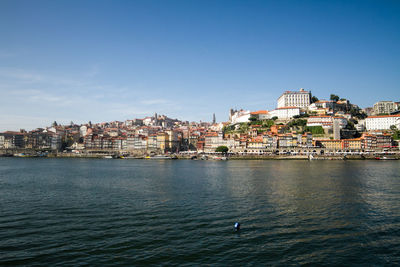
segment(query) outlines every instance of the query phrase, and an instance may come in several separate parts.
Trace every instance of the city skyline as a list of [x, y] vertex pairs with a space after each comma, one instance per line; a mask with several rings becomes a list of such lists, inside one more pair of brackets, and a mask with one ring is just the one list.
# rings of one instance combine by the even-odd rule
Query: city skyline
[[89, 1], [82, 2], [22, 1], [1, 1], [0, 6], [0, 90], [2, 97], [0, 112], [0, 131], [26, 129], [46, 126], [54, 122], [67, 123], [72, 120], [77, 123], [123, 120], [150, 116], [156, 113], [191, 121], [212, 121], [214, 112], [218, 121], [227, 121], [229, 108], [242, 108], [251, 110], [274, 109], [278, 98], [283, 91], [304, 88], [319, 98], [327, 100], [332, 92], [364, 108], [382, 100], [398, 100], [400, 55], [397, 51], [400, 43], [399, 19], [400, 4], [395, 1], [334, 1], [327, 3], [316, 1], [247, 2], [241, 1], [228, 2], [144, 1], [129, 2]]

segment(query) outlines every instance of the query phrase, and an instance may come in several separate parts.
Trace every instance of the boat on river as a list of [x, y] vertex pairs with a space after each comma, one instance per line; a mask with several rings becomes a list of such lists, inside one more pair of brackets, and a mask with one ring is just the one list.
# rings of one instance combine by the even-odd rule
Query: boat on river
[[215, 156], [211, 159], [216, 160], [228, 160], [228, 158], [224, 156], [218, 157], [220, 156]]
[[396, 160], [398, 159], [394, 157], [384, 156], [379, 156], [374, 158], [376, 159], [374, 160]]
[[165, 155], [156, 155], [152, 156], [147, 156], [146, 159], [177, 159], [177, 157]]

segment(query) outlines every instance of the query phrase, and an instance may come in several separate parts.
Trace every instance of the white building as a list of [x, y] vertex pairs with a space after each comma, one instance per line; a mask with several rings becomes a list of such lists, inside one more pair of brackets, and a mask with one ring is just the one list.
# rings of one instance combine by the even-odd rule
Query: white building
[[220, 130], [221, 132], [224, 126], [224, 123], [220, 122], [221, 123], [216, 123], [210, 126], [209, 129], [213, 131], [219, 132]]
[[295, 117], [293, 116], [298, 116], [301, 114], [300, 109], [301, 108], [295, 107], [281, 107], [271, 111], [270, 110], [268, 114], [270, 118], [277, 117], [279, 118], [277, 119], [289, 119]]
[[151, 117], [145, 117], [143, 120], [143, 124], [146, 126], [154, 125], [153, 124], [153, 118]]
[[268, 111], [266, 110], [261, 110], [257, 111], [251, 112], [251, 116], [255, 117], [258, 120], [263, 120], [270, 119], [270, 116]]
[[80, 136], [82, 136], [82, 137], [86, 136], [88, 128], [86, 128], [88, 127], [84, 125], [80, 127]]
[[287, 107], [295, 107], [306, 108], [310, 105], [311, 99], [311, 92], [307, 91], [306, 91], [302, 88], [301, 87], [300, 91], [285, 91], [278, 99], [278, 108]]
[[332, 128], [335, 122], [337, 122], [341, 130], [342, 129], [347, 125], [347, 119], [343, 117], [323, 116], [312, 116], [308, 118], [307, 119], [307, 126], [321, 126], [324, 128]]
[[364, 132], [366, 129], [365, 124], [365, 120], [359, 120], [357, 125], [356, 123], [355, 126], [356, 130], [360, 132]]
[[229, 149], [229, 147], [228, 140], [224, 139], [223, 137], [223, 133], [221, 132], [210, 132], [205, 135], [205, 139], [204, 152], [208, 152], [207, 153], [211, 152], [215, 152], [216, 148], [220, 146], [228, 146]]
[[0, 148], [4, 148], [5, 144], [4, 146], [5, 142], [5, 137], [2, 135], [0, 135]]
[[241, 110], [237, 111], [231, 110], [230, 113], [230, 120], [231, 124], [241, 123], [245, 122], [249, 122], [249, 119], [251, 115], [251, 112], [247, 110]]
[[399, 130], [400, 128], [400, 115], [383, 115], [381, 116], [370, 116], [365, 119], [365, 124], [366, 128], [368, 131], [373, 130], [389, 130], [392, 125], [396, 126]]

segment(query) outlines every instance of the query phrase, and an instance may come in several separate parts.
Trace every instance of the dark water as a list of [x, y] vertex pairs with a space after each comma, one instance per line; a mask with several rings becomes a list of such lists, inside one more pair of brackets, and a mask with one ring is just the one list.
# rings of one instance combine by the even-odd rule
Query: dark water
[[[46, 266], [69, 265], [220, 265], [228, 266], [265, 265], [343, 265], [376, 266], [400, 264], [400, 162], [356, 161], [231, 161], [225, 162], [191, 161], [53, 159], [22, 159], [0, 158], [0, 265], [37, 265]], [[242, 222], [242, 229], [238, 234], [232, 230], [236, 221]]]

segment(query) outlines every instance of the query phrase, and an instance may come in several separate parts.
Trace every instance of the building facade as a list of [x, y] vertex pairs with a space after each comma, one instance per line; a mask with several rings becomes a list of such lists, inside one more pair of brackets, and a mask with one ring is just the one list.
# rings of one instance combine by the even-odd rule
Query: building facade
[[278, 99], [278, 108], [287, 107], [295, 107], [306, 108], [310, 105], [311, 101], [311, 92], [300, 89], [300, 91], [285, 91]]
[[400, 128], [400, 114], [398, 115], [391, 115], [371, 116], [366, 118], [365, 121], [365, 126], [368, 131], [373, 130], [389, 130], [392, 125], [396, 126], [399, 130]]
[[375, 115], [384, 114], [389, 114], [397, 110], [397, 106], [395, 102], [391, 101], [378, 101], [380, 102], [375, 103], [373, 107], [373, 111]]
[[298, 116], [301, 114], [300, 109], [301, 108], [295, 107], [282, 107], [278, 108], [269, 112], [269, 114], [270, 118], [277, 117], [279, 118], [277, 119], [289, 119], [295, 117], [293, 116]]

